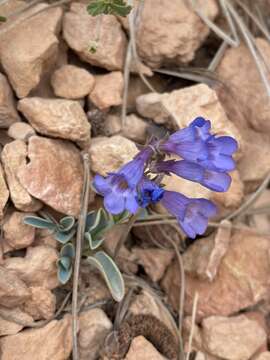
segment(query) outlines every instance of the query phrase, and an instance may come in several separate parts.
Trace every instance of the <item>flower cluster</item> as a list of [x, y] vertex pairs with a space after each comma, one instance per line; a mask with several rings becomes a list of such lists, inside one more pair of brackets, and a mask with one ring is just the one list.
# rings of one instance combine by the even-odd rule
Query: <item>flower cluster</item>
[[[121, 167], [117, 173], [110, 173], [105, 177], [96, 174], [94, 181], [94, 187], [104, 198], [104, 205], [107, 211], [113, 214], [118, 214], [126, 210], [133, 214], [137, 212], [139, 208], [144, 208], [151, 204], [159, 202], [172, 214], [176, 217], [181, 228], [190, 238], [195, 238], [197, 234], [202, 235], [206, 230], [209, 218], [215, 215], [217, 211], [216, 207], [211, 201], [201, 198], [188, 198], [180, 193], [166, 190], [162, 184], [162, 178], [166, 175], [175, 174], [181, 177], [198, 183], [216, 192], [226, 192], [231, 185], [231, 178], [228, 173], [236, 167], [232, 155], [237, 149], [237, 143], [231, 136], [222, 136], [218, 137], [210, 132], [212, 123], [199, 116], [189, 126], [174, 133], [166, 139], [153, 141], [136, 155], [133, 160]], [[177, 155], [180, 160], [165, 160], [169, 155]]]

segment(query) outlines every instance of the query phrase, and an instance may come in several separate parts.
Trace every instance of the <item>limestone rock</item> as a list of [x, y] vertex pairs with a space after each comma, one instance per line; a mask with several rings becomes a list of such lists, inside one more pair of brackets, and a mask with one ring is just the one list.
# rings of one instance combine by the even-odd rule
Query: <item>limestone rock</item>
[[[239, 46], [234, 48], [227, 49], [217, 69], [217, 73], [230, 89], [245, 116], [246, 122], [259, 132], [269, 132], [270, 129], [269, 120], [270, 111], [269, 98], [253, 58], [248, 48], [243, 43]], [[270, 64], [270, 46], [267, 40], [258, 37], [255, 42], [258, 49], [262, 55], [264, 60], [269, 67]], [[252, 87], [250, 85], [252, 81]]]
[[80, 99], [84, 97], [89, 94], [92, 90], [94, 86], [95, 80], [94, 76], [90, 74], [87, 70], [73, 65], [64, 65], [58, 69], [54, 72], [51, 78], [51, 83], [54, 90], [55, 95], [65, 98], [70, 99]]
[[[186, 273], [186, 295], [185, 310], [187, 314], [191, 314], [194, 296], [197, 291], [199, 296], [197, 315], [198, 319], [213, 315], [221, 315], [226, 316], [237, 312], [242, 309], [256, 304], [261, 300], [267, 298], [269, 293], [270, 283], [268, 274], [270, 266], [269, 259], [269, 253], [270, 247], [268, 239], [258, 235], [247, 233], [243, 231], [236, 231], [233, 235], [227, 252], [221, 261], [218, 272], [213, 282], [204, 281], [193, 275]], [[167, 271], [162, 284], [173, 306], [177, 309], [180, 283], [179, 284], [178, 266], [176, 262]], [[188, 256], [194, 245], [201, 247], [202, 241], [201, 239], [189, 248], [184, 257]], [[203, 254], [203, 247], [199, 255]]]
[[122, 105], [122, 96], [124, 84], [123, 76], [120, 71], [116, 71], [105, 75], [95, 77], [96, 81], [93, 91], [89, 94], [89, 101], [99, 108], [101, 110], [107, 109], [112, 106]]
[[[163, 64], [170, 63], [178, 64], [190, 62], [194, 57], [195, 52], [200, 46], [209, 33], [209, 29], [202, 21], [199, 17], [187, 4], [184, 0], [172, 0], [168, 2], [165, 0], [149, 0], [144, 5], [141, 15], [136, 37], [138, 50], [140, 57], [151, 67], [159, 67]], [[211, 0], [199, 1], [198, 8], [203, 10], [206, 17], [213, 20], [218, 12], [218, 8], [216, 2]]]
[[105, 338], [113, 326], [111, 322], [103, 310], [99, 309], [93, 309], [82, 313], [79, 318], [79, 322], [80, 328], [78, 340], [79, 345], [80, 357], [81, 360], [95, 360], [98, 356], [101, 349], [104, 345]]
[[28, 247], [25, 257], [15, 257], [9, 258], [4, 261], [4, 266], [6, 270], [11, 270], [17, 274], [28, 286], [39, 287], [44, 287], [48, 289], [53, 289], [59, 285], [57, 277], [57, 267], [56, 262], [58, 258], [58, 254], [56, 250], [51, 247], [45, 246], [39, 246], [35, 247]]
[[104, 280], [99, 273], [96, 272], [88, 266], [86, 267], [82, 267], [81, 270], [81, 274], [83, 281], [83, 290], [81, 291], [81, 295], [83, 299], [85, 307], [86, 306], [91, 305], [95, 303], [103, 300], [107, 300], [111, 299], [111, 295], [106, 284]]
[[132, 341], [128, 352], [125, 358], [125, 360], [146, 360], [144, 359], [151, 360], [165, 360], [165, 359], [156, 349], [151, 343], [142, 336], [141, 335], [136, 337], [132, 340]]
[[8, 131], [8, 135], [15, 140], [21, 140], [26, 141], [30, 138], [29, 137], [36, 134], [34, 129], [28, 123], [22, 122], [15, 122], [9, 127]]
[[41, 328], [26, 330], [18, 334], [0, 338], [1, 354], [2, 360], [27, 360], [31, 359], [48, 360], [67, 360], [71, 353], [72, 348], [71, 325], [70, 315], [61, 320], [54, 320], [45, 326]]
[[[59, 7], [49, 9], [18, 23], [18, 24], [2, 34], [0, 40], [0, 60], [12, 86], [19, 98], [27, 96], [39, 83], [43, 73], [56, 59], [58, 48], [58, 40], [56, 36], [60, 29], [60, 23], [62, 16], [62, 9]], [[38, 11], [45, 8], [45, 4], [40, 4], [34, 9]]]
[[6, 183], [3, 170], [1, 164], [0, 165], [0, 218], [4, 217], [3, 216], [3, 212], [6, 204], [9, 198], [9, 192]]
[[52, 318], [55, 312], [56, 304], [56, 298], [54, 294], [48, 289], [43, 287], [31, 287], [29, 288], [31, 295], [31, 299], [27, 300], [24, 306], [24, 311], [31, 315], [35, 320], [48, 319]]
[[[70, 48], [74, 50], [79, 56], [83, 60], [93, 65], [105, 68], [109, 70], [118, 70], [122, 69], [124, 63], [124, 59], [127, 43], [126, 37], [122, 29], [120, 24], [114, 16], [110, 15], [102, 17], [100, 27], [96, 24], [100, 20], [96, 17], [89, 16], [84, 3], [71, 3], [70, 11], [65, 14], [63, 24], [63, 35]], [[95, 53], [90, 51], [91, 41], [95, 41], [97, 28], [98, 26], [100, 29], [99, 40], [97, 49]]]
[[56, 140], [34, 136], [29, 139], [28, 154], [30, 162], [20, 167], [18, 175], [23, 186], [31, 194], [56, 210], [67, 215], [78, 216], [80, 209], [80, 200], [83, 183], [83, 169], [80, 154], [74, 145], [68, 142], [61, 140]]
[[90, 140], [90, 125], [84, 112], [80, 104], [76, 101], [60, 99], [46, 99], [34, 97], [30, 98], [26, 98], [19, 101], [18, 109], [23, 113], [33, 127], [40, 133], [45, 135], [75, 141], [82, 145], [87, 145]]
[[266, 342], [267, 337], [265, 331], [256, 321], [250, 320], [245, 315], [241, 315], [229, 318], [218, 316], [214, 316], [204, 319], [202, 323], [202, 334], [204, 346], [210, 353], [221, 358], [229, 360], [247, 360], [259, 349], [262, 344]]
[[0, 128], [7, 128], [13, 123], [20, 120], [20, 119], [15, 106], [15, 101], [13, 95], [12, 90], [8, 82], [6, 77], [2, 74], [0, 72]]
[[268, 351], [266, 351], [261, 353], [254, 359], [259, 360], [270, 360], [270, 352]]
[[33, 214], [18, 212], [19, 211], [14, 211], [4, 219], [3, 228], [4, 239], [9, 250], [21, 249], [30, 246], [34, 242], [35, 236], [35, 228], [31, 226], [24, 224], [23, 220], [25, 216]]
[[137, 258], [137, 262], [144, 267], [145, 271], [149, 276], [153, 282], [158, 282], [162, 278], [167, 267], [171, 262], [174, 256], [174, 252], [170, 250], [153, 248], [144, 249], [142, 248], [132, 248], [132, 252], [135, 256]]
[[[17, 308], [9, 309], [4, 307], [0, 307], [0, 336], [11, 335], [17, 334], [20, 331], [26, 326], [33, 324], [34, 320], [30, 315], [24, 312], [19, 308]], [[6, 320], [9, 319], [11, 320]]]
[[50, 230], [44, 229], [36, 229], [36, 234], [34, 242], [32, 245], [33, 246], [39, 246], [41, 245], [50, 246], [56, 249], [58, 249], [60, 244], [54, 237]]
[[98, 137], [93, 139], [91, 143], [90, 151], [91, 165], [93, 171], [100, 174], [100, 175], [105, 176], [108, 172], [112, 172], [116, 171], [123, 165], [129, 161], [131, 161], [138, 151], [136, 145], [131, 141], [127, 139], [122, 136], [117, 135], [110, 138], [104, 137]]
[[21, 140], [16, 140], [12, 142], [5, 145], [1, 154], [1, 158], [4, 168], [8, 185], [10, 192], [11, 199], [16, 208], [23, 211], [36, 211], [40, 209], [42, 205], [38, 200], [33, 198], [25, 188], [22, 184], [18, 175], [18, 171], [20, 167], [26, 165], [27, 147], [25, 143]]
[[4, 267], [0, 266], [0, 304], [8, 308], [12, 308], [16, 306], [20, 305], [26, 301], [30, 297], [30, 293], [26, 285], [15, 273]]

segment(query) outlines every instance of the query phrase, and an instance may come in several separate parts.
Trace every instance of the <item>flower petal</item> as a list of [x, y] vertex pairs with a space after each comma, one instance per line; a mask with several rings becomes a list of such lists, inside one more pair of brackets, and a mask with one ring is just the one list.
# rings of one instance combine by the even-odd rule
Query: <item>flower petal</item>
[[229, 189], [232, 180], [230, 176], [226, 173], [217, 172], [209, 171], [206, 170], [204, 173], [203, 180], [202, 178], [201, 184], [211, 190], [218, 192], [225, 192]]
[[132, 192], [126, 196], [126, 202], [125, 207], [130, 213], [134, 214], [138, 211], [139, 207], [139, 205], [137, 201], [136, 202], [135, 194]]
[[111, 193], [106, 196], [105, 197], [104, 201], [104, 205], [107, 211], [112, 214], [118, 214], [123, 212], [125, 208], [125, 201], [123, 196], [113, 193]]
[[111, 192], [111, 188], [109, 183], [108, 178], [105, 178], [98, 174], [94, 177], [93, 185], [97, 192], [104, 196], [105, 195]]

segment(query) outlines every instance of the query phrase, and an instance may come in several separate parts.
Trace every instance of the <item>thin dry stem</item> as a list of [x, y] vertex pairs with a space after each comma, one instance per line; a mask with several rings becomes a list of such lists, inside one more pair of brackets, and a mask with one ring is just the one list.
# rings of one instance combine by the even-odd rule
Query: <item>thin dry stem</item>
[[192, 312], [191, 328], [188, 343], [188, 348], [186, 356], [186, 360], [188, 360], [190, 359], [190, 355], [192, 350], [192, 343], [194, 335], [194, 331], [195, 327], [196, 317], [198, 301], [199, 297], [198, 292], [196, 292], [194, 298]]

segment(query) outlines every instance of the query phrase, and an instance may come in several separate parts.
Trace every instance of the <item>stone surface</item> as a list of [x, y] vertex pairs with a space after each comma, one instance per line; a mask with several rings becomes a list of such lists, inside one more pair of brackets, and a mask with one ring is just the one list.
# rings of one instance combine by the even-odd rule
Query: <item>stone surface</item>
[[259, 360], [270, 360], [270, 352], [268, 351], [266, 351], [261, 353], [254, 359]]
[[99, 309], [93, 309], [82, 313], [79, 318], [79, 327], [80, 327], [78, 339], [80, 358], [82, 360], [93, 360], [97, 359], [100, 351], [104, 344], [105, 339], [107, 335], [110, 331], [112, 327], [112, 323], [111, 322], [103, 310]]
[[56, 140], [34, 136], [29, 139], [28, 154], [30, 162], [20, 167], [18, 175], [23, 186], [31, 194], [56, 210], [67, 215], [78, 216], [80, 209], [80, 200], [83, 183], [83, 169], [80, 154], [76, 147], [71, 143], [61, 140]]
[[164, 273], [168, 266], [171, 262], [174, 256], [174, 252], [170, 250], [153, 248], [144, 249], [142, 248], [132, 248], [132, 252], [135, 256], [138, 263], [144, 267], [145, 271], [153, 282], [157, 282], [163, 277]]
[[82, 68], [72, 65], [67, 64], [61, 67], [54, 72], [51, 78], [51, 84], [54, 90], [55, 95], [65, 98], [70, 99], [80, 99], [84, 97], [90, 93], [94, 89], [95, 80], [94, 76], [88, 71]]
[[42, 134], [64, 139], [75, 141], [82, 145], [87, 145], [90, 141], [90, 125], [84, 112], [80, 104], [76, 101], [61, 99], [46, 99], [34, 97], [30, 98], [26, 98], [19, 101], [18, 109], [23, 113], [35, 130]]
[[[244, 44], [234, 48], [227, 49], [217, 69], [217, 73], [230, 89], [246, 119], [247, 125], [251, 125], [255, 129], [260, 132], [269, 132], [270, 128], [269, 122], [270, 108], [268, 95], [262, 80], [250, 51]], [[270, 64], [270, 46], [267, 40], [258, 37], [255, 42], [264, 60], [269, 67]]]
[[71, 320], [70, 315], [61, 320], [54, 320], [42, 328], [26, 330], [18, 334], [1, 338], [0, 340], [1, 352], [1, 360], [27, 360], [31, 359], [48, 360], [67, 360], [71, 353], [72, 348], [71, 327]]
[[41, 245], [50, 246], [56, 249], [58, 249], [60, 244], [54, 237], [50, 230], [44, 229], [36, 229], [36, 234], [34, 242], [32, 245], [33, 246], [39, 246]]
[[88, 97], [89, 101], [99, 108], [101, 110], [107, 109], [112, 106], [117, 106], [122, 104], [122, 96], [124, 85], [123, 75], [120, 71], [116, 71], [105, 75], [95, 77], [95, 85], [93, 90]]
[[212, 354], [221, 358], [229, 360], [247, 360], [265, 343], [267, 338], [265, 330], [255, 321], [249, 319], [243, 315], [229, 318], [218, 316], [213, 316], [203, 320], [202, 325], [202, 335], [204, 347]]
[[29, 137], [36, 134], [35, 131], [32, 126], [31, 127], [28, 123], [22, 122], [15, 122], [9, 127], [8, 131], [8, 135], [15, 140], [21, 140], [26, 141], [30, 138]]
[[165, 360], [165, 359], [156, 349], [151, 343], [142, 336], [136, 336], [132, 341], [128, 352], [125, 358], [125, 360], [146, 360], [144, 359], [151, 360]]
[[[138, 52], [142, 59], [151, 67], [159, 67], [163, 64], [170, 63], [178, 64], [190, 62], [194, 57], [195, 52], [200, 46], [209, 33], [209, 29], [188, 5], [184, 0], [172, 0], [168, 2], [165, 0], [149, 0], [144, 5], [139, 24], [136, 37], [137, 42]], [[197, 7], [201, 9], [206, 17], [213, 20], [218, 12], [218, 8], [216, 2], [211, 0], [199, 1]]]
[[[50, 65], [55, 62], [58, 50], [58, 40], [56, 36], [60, 29], [60, 23], [62, 16], [62, 9], [60, 7], [49, 9], [29, 18], [18, 24], [2, 34], [0, 38], [0, 60], [12, 86], [19, 98], [27, 96], [39, 83], [42, 75]], [[45, 8], [46, 4], [40, 4], [32, 10], [38, 11]]]
[[30, 315], [24, 312], [19, 308], [17, 308], [9, 309], [2, 306], [1, 308], [0, 306], [0, 336], [11, 335], [17, 334], [17, 333], [23, 329], [23, 327], [33, 324], [34, 320]]
[[0, 266], [0, 304], [8, 308], [12, 308], [16, 306], [20, 305], [30, 298], [30, 293], [25, 283], [13, 272], [9, 270], [4, 267]]
[[90, 151], [91, 165], [91, 169], [95, 172], [105, 176], [108, 172], [112, 172], [116, 171], [123, 165], [129, 161], [137, 154], [138, 150], [136, 146], [132, 141], [127, 139], [122, 136], [117, 135], [109, 138], [107, 137], [98, 137], [93, 139], [91, 143]]
[[4, 75], [0, 73], [0, 128], [7, 128], [13, 123], [20, 120], [19, 116], [16, 109], [15, 102], [12, 90], [9, 84], [7, 79]]
[[9, 193], [5, 179], [4, 173], [1, 164], [0, 165], [0, 219], [1, 217], [2, 219], [5, 207], [5, 206], [9, 198]]
[[[109, 70], [118, 70], [122, 69], [124, 63], [124, 59], [127, 43], [126, 37], [122, 29], [120, 24], [115, 17], [111, 15], [102, 17], [100, 27], [96, 24], [100, 20], [96, 17], [89, 16], [84, 3], [73, 3], [70, 8], [70, 11], [65, 14], [63, 24], [63, 35], [70, 48], [74, 50], [79, 56], [83, 60], [93, 65], [105, 68]], [[98, 47], [95, 53], [89, 51], [91, 41], [96, 41], [96, 35], [97, 27], [100, 28]]]
[[221, 135], [226, 135], [233, 136], [238, 142], [241, 149], [242, 139], [237, 127], [228, 119], [224, 109], [218, 99], [217, 93], [205, 84], [199, 84], [172, 91], [171, 93], [158, 94], [151, 93], [138, 97], [137, 102], [137, 109], [140, 114], [153, 120], [158, 123], [170, 122], [175, 130], [188, 126], [193, 119], [200, 116], [211, 120], [211, 127], [214, 134]]
[[47, 246], [38, 246], [36, 247], [28, 247], [25, 257], [15, 257], [9, 258], [4, 261], [4, 266], [6, 270], [11, 270], [21, 278], [28, 286], [39, 287], [43, 287], [49, 289], [53, 289], [59, 285], [57, 277], [57, 267], [56, 262], [58, 258], [58, 252], [51, 247]]
[[34, 242], [35, 236], [35, 228], [31, 226], [24, 224], [23, 220], [25, 216], [34, 215], [30, 213], [24, 213], [15, 211], [5, 217], [3, 225], [3, 230], [4, 240], [9, 250], [21, 249], [25, 248], [29, 246]]
[[[236, 313], [240, 310], [256, 304], [263, 299], [267, 298], [270, 287], [269, 272], [270, 268], [269, 257], [270, 244], [268, 238], [242, 231], [236, 231], [233, 235], [227, 252], [221, 261], [218, 272], [215, 279], [211, 282], [202, 280], [195, 276], [187, 273], [186, 278], [186, 293], [185, 310], [187, 314], [191, 314], [194, 297], [195, 293], [198, 292], [199, 298], [197, 312], [198, 319], [213, 315], [221, 315], [225, 316]], [[179, 287], [178, 265], [175, 261], [167, 272], [163, 280], [162, 284], [174, 308], [177, 309], [178, 305]], [[199, 240], [188, 249], [184, 257], [188, 256], [194, 246], [201, 246], [203, 240]], [[197, 253], [203, 254], [203, 249]]]
[[34, 320], [48, 319], [52, 318], [55, 312], [56, 304], [56, 298], [54, 294], [48, 289], [43, 287], [30, 287], [29, 289], [31, 294], [31, 298], [24, 303], [24, 311], [31, 315]]
[[23, 140], [16, 140], [12, 142], [5, 145], [1, 154], [1, 158], [6, 176], [7, 181], [10, 193], [11, 200], [17, 209], [25, 211], [36, 211], [40, 209], [42, 205], [38, 200], [33, 198], [25, 188], [22, 184], [18, 175], [18, 171], [20, 167], [26, 165], [27, 151], [27, 147]]

